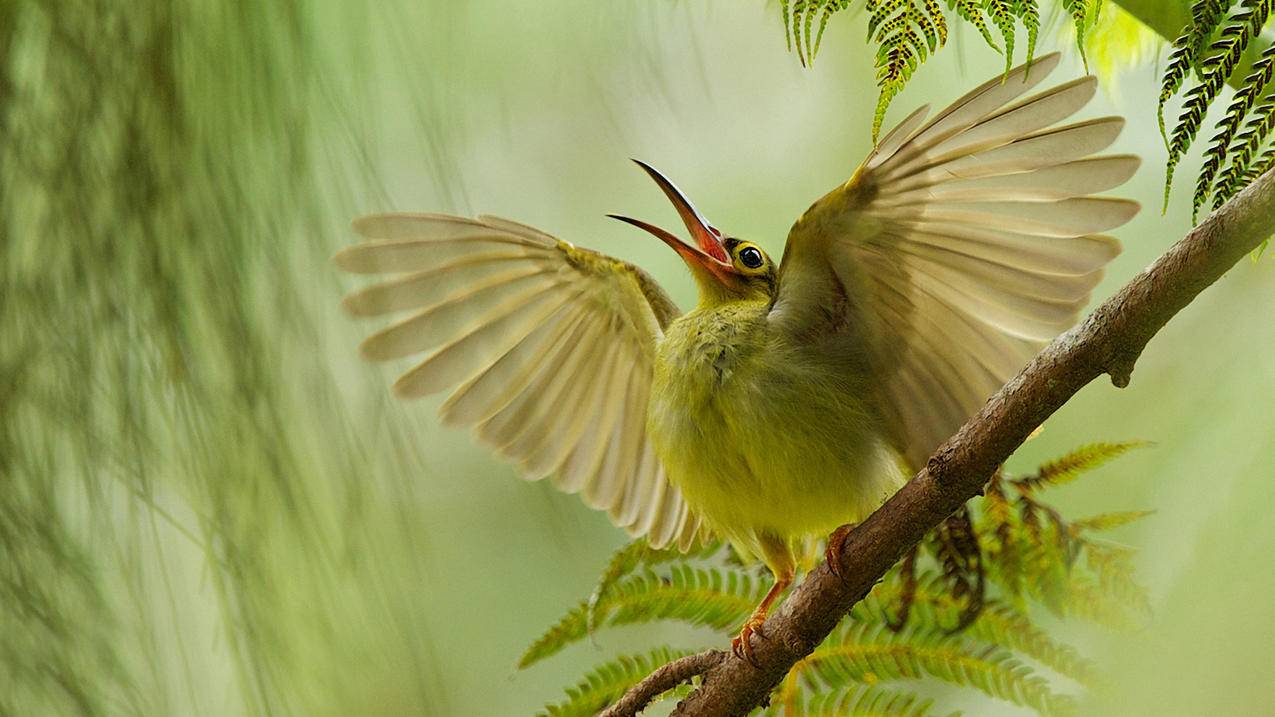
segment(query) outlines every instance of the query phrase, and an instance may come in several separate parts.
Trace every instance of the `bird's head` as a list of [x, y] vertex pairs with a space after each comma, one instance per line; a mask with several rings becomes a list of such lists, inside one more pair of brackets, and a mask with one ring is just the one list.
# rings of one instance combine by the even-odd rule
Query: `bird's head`
[[677, 252], [688, 265], [699, 288], [701, 305], [753, 299], [770, 299], [773, 295], [776, 283], [776, 268], [766, 253], [754, 243], [725, 235], [709, 223], [674, 184], [651, 166], [639, 160], [634, 160], [659, 186], [677, 210], [695, 244], [684, 242], [671, 233], [644, 221], [614, 214], [608, 216], [636, 226], [657, 237]]

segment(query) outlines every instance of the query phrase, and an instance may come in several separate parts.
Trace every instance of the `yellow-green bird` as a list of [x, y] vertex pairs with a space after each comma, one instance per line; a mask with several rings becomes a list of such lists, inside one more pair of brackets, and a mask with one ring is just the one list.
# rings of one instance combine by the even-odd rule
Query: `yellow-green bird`
[[358, 317], [410, 312], [362, 343], [363, 356], [380, 362], [430, 352], [395, 382], [395, 394], [410, 399], [454, 389], [440, 409], [443, 422], [470, 427], [532, 480], [548, 477], [653, 546], [689, 546], [712, 531], [770, 567], [776, 582], [734, 642], [745, 655], [772, 602], [792, 582], [798, 545], [865, 517], [1049, 340], [1072, 325], [1120, 244], [1102, 233], [1127, 222], [1139, 208], [1130, 200], [1091, 196], [1123, 184], [1140, 165], [1135, 156], [1093, 156], [1113, 143], [1124, 123], [1116, 116], [1060, 125], [1093, 97], [1096, 80], [1085, 77], [1027, 96], [1058, 64], [1057, 53], [989, 80], [926, 122], [927, 107], [912, 113], [882, 140], [850, 178], [814, 203], [793, 225], [779, 266], [754, 242], [726, 235], [711, 225], [668, 179], [639, 162], [674, 204], [694, 243], [639, 220], [616, 217], [656, 235], [683, 257], [699, 289], [698, 306], [684, 315], [642, 269], [509, 220], [422, 214], [383, 214], [358, 218], [353, 228], [368, 241], [341, 251], [334, 261], [348, 272], [393, 275], [346, 297], [344, 306]]

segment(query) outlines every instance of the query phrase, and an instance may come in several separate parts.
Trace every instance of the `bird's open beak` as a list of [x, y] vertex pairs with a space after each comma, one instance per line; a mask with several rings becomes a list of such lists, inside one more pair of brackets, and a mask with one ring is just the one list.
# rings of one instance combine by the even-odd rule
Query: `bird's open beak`
[[674, 184], [651, 166], [639, 160], [634, 161], [656, 182], [677, 210], [697, 246], [686, 243], [667, 231], [641, 220], [614, 214], [608, 216], [641, 228], [658, 238], [675, 250], [693, 270], [702, 269], [727, 286], [737, 286], [742, 278], [731, 263], [723, 242], [723, 234], [709, 223]]

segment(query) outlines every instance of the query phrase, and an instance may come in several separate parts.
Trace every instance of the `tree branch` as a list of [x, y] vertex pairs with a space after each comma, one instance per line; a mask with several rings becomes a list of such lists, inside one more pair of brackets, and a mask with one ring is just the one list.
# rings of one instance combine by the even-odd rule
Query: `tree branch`
[[[848, 612], [908, 550], [951, 513], [979, 493], [990, 476], [1031, 433], [1085, 385], [1105, 373], [1117, 387], [1127, 386], [1134, 364], [1151, 338], [1176, 314], [1275, 231], [1275, 170], [1261, 177], [1213, 214], [1088, 316], [1083, 323], [1055, 339], [930, 458], [925, 468], [846, 537], [838, 579], [825, 562], [813, 570], [763, 626], [766, 638], [753, 640], [756, 667], [731, 656], [720, 658], [706, 671], [702, 685], [678, 705], [674, 716], [744, 715], [763, 702], [796, 662], [810, 654]], [[655, 695], [634, 696], [635, 691], [654, 689], [660, 668], [605, 714], [616, 716], [633, 714]]]
[[632, 717], [638, 714], [657, 696], [707, 671], [721, 662], [726, 656], [725, 652], [717, 650], [710, 650], [686, 656], [663, 665], [627, 691], [623, 697], [605, 711], [599, 717]]

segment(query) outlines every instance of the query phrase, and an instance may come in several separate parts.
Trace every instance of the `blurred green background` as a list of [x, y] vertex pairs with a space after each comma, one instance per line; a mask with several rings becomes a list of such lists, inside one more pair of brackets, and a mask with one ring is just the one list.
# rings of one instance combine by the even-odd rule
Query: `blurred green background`
[[[587, 592], [623, 535], [572, 497], [522, 481], [463, 433], [436, 426], [433, 401], [401, 406], [387, 396], [393, 368], [361, 365], [354, 345], [367, 332], [336, 309], [347, 284], [327, 261], [357, 213], [393, 209], [502, 214], [643, 265], [686, 307], [693, 289], [675, 254], [602, 215], [616, 211], [676, 226], [665, 200], [626, 159], [639, 156], [671, 175], [719, 226], [780, 253], [788, 224], [816, 197], [845, 178], [866, 152], [875, 89], [859, 16], [834, 19], [816, 67], [804, 71], [786, 50], [778, 7], [760, 2], [689, 0], [327, 3], [0, 1], [0, 714], [354, 714], [529, 715], [601, 657], [650, 640], [650, 633], [610, 633], [522, 673], [513, 666], [523, 647]], [[1143, 630], [1119, 634], [1057, 626], [1103, 665], [1103, 682], [1084, 702], [1083, 714], [1268, 714], [1275, 710], [1271, 665], [1275, 479], [1273, 272], [1270, 259], [1243, 263], [1181, 314], [1149, 347], [1127, 391], [1095, 383], [1070, 403], [1011, 462], [1024, 468], [1092, 440], [1149, 439], [1157, 443], [1063, 490], [1060, 503], [1071, 516], [1145, 507], [1159, 512], [1116, 536], [1141, 550], [1140, 575], [1151, 588], [1156, 617]], [[1164, 150], [1155, 127], [1156, 67], [1148, 61], [1110, 73], [1087, 115], [1124, 114], [1131, 123], [1114, 150], [1142, 155], [1145, 167], [1125, 191], [1147, 209], [1119, 234], [1126, 247], [1097, 293], [1105, 297], [1188, 230], [1187, 188], [1159, 215]], [[924, 101], [941, 105], [998, 70], [1002, 61], [964, 26], [894, 104], [892, 119]], [[1067, 46], [1066, 23], [1053, 22], [1039, 49]], [[1058, 78], [1083, 72], [1073, 50]], [[954, 695], [952, 706], [984, 704]]]

